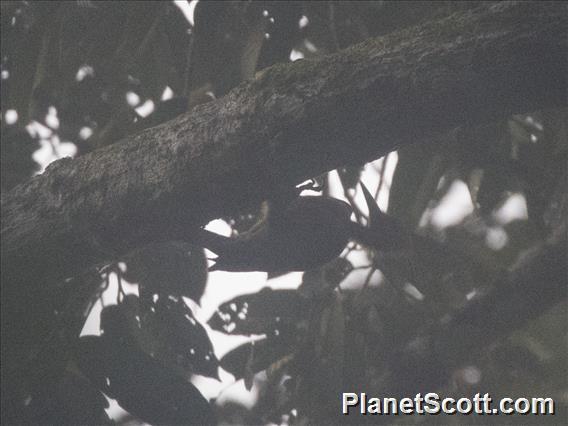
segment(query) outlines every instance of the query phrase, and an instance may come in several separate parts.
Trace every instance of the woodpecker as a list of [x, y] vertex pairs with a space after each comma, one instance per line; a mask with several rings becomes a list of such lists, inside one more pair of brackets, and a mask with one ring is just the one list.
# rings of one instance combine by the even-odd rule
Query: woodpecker
[[397, 235], [400, 227], [395, 219], [382, 212], [365, 186], [361, 185], [370, 213], [367, 227], [351, 221], [352, 209], [349, 204], [336, 198], [321, 196], [297, 196], [288, 203], [277, 208], [268, 208], [262, 220], [245, 233], [235, 238], [226, 237], [203, 229], [199, 231], [195, 242], [209, 249], [218, 256], [209, 271], [221, 270], [237, 272], [254, 271], [276, 272], [297, 271], [306, 271], [320, 266], [334, 259], [341, 254], [350, 239], [354, 239], [364, 244], [379, 250], [389, 250], [398, 244]]
[[369, 211], [368, 222], [366, 228], [358, 224], [353, 224], [352, 229], [352, 237], [359, 242], [378, 251], [393, 251], [402, 249], [409, 246], [411, 237], [408, 232], [397, 219], [381, 211], [374, 198], [362, 182], [361, 187]]
[[279, 209], [269, 208], [263, 220], [249, 231], [236, 238], [228, 238], [206, 230], [201, 230], [197, 241], [217, 255], [216, 263], [209, 270], [242, 271], [265, 271], [269, 272], [302, 271], [314, 268], [332, 260], [340, 254], [349, 240], [351, 233], [351, 206], [343, 201], [334, 198], [315, 196], [296, 197], [287, 205]]

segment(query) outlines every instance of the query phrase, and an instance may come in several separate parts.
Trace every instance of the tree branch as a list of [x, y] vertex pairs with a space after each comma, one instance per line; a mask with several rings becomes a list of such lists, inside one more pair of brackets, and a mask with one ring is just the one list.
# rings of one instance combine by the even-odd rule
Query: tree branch
[[518, 259], [506, 276], [502, 277], [491, 292], [470, 303], [442, 326], [438, 325], [428, 334], [413, 341], [392, 359], [391, 374], [387, 388], [402, 395], [412, 392], [423, 391], [427, 392], [444, 385], [454, 369], [468, 362], [473, 362], [495, 342], [508, 336], [559, 303], [563, 302], [567, 296], [568, 273], [566, 260], [567, 240], [567, 222], [563, 221], [545, 242], [525, 251]]
[[367, 41], [333, 55], [269, 68], [253, 81], [241, 85], [222, 99], [195, 108], [191, 113], [74, 160], [57, 161], [45, 173], [17, 187], [2, 198], [2, 264], [4, 277], [52, 280], [72, 275], [78, 270], [140, 244], [175, 237], [242, 204], [259, 200], [280, 185], [290, 185], [346, 163], [361, 162], [376, 158], [406, 143], [432, 141], [434, 137], [457, 126], [486, 122], [507, 115], [566, 104], [566, 5], [553, 2], [493, 3], [437, 21]]
[[513, 114], [566, 105], [566, 76], [567, 26], [566, 5], [555, 2], [484, 3], [479, 8], [362, 43], [330, 56], [272, 67], [217, 101], [198, 106], [189, 113], [78, 158], [57, 161], [42, 174], [2, 195], [2, 333], [3, 388], [22, 379], [18, 371], [37, 364], [32, 357], [55, 325], [53, 306], [56, 283], [94, 264], [115, 257], [126, 250], [151, 242], [188, 236], [194, 228], [241, 205], [256, 202], [280, 187], [290, 185], [344, 164], [368, 161], [411, 142], [430, 143], [439, 135], [458, 126], [482, 123]]

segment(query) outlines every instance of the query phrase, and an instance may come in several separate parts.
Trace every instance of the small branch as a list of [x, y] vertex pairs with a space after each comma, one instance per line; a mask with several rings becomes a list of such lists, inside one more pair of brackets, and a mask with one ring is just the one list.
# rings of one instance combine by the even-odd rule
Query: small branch
[[527, 322], [536, 318], [557, 304], [564, 301], [567, 297], [568, 271], [566, 258], [567, 248], [567, 228], [565, 224], [558, 228], [553, 236], [546, 242], [523, 253], [508, 274], [495, 284], [493, 291], [472, 302], [442, 326], [438, 325], [427, 335], [413, 340], [393, 359], [391, 367], [392, 377], [387, 388], [400, 393], [438, 388], [446, 383], [452, 370], [468, 360], [472, 362], [493, 343], [508, 336], [517, 329], [522, 328]]

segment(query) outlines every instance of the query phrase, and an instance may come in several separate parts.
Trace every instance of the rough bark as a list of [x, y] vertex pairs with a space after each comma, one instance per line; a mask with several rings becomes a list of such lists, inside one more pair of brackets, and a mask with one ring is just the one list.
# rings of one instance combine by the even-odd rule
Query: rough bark
[[174, 120], [77, 159], [56, 161], [45, 173], [15, 188], [2, 199], [2, 266], [7, 277], [24, 274], [29, 277], [60, 278], [122, 250], [149, 241], [178, 235], [247, 201], [255, 202], [279, 185], [289, 185], [343, 164], [374, 159], [405, 143], [429, 141], [434, 136], [461, 125], [483, 122], [507, 115], [566, 104], [566, 5], [554, 2], [490, 4], [434, 22], [365, 42], [331, 56], [271, 67], [255, 80], [242, 85], [220, 100], [202, 106]]
[[[132, 247], [159, 240], [189, 236], [192, 229], [245, 203], [253, 203], [280, 187], [293, 184], [343, 164], [371, 160], [410, 142], [430, 143], [438, 135], [459, 126], [485, 122], [512, 114], [565, 105], [566, 85], [567, 17], [565, 4], [552, 2], [489, 4], [433, 22], [368, 41], [327, 57], [271, 67], [252, 81], [243, 84], [221, 99], [198, 107], [176, 119], [76, 159], [57, 161], [42, 174], [15, 188], [2, 197], [2, 336], [14, 343], [30, 330], [41, 335], [36, 326], [44, 320], [39, 313], [31, 324], [24, 321], [33, 309], [45, 311], [42, 300], [52, 294], [52, 284], [100, 261], [111, 258]], [[12, 361], [22, 354], [11, 345]]]

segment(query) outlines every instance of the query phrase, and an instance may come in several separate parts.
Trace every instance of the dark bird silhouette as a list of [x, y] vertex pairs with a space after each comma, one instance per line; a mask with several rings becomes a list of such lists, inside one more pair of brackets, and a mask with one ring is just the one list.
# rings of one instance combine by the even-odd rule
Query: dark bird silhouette
[[364, 184], [361, 183], [362, 190], [369, 212], [368, 223], [366, 228], [358, 224], [353, 224], [352, 231], [352, 237], [359, 242], [379, 251], [392, 251], [401, 249], [410, 245], [410, 236], [408, 232], [397, 219], [381, 211], [374, 198], [370, 193]]
[[350, 205], [336, 198], [313, 196], [294, 198], [288, 205], [278, 209], [270, 209], [263, 220], [249, 231], [236, 238], [228, 238], [206, 230], [201, 230], [197, 241], [217, 255], [216, 264], [209, 270], [242, 271], [262, 271], [275, 272], [308, 270], [326, 263], [339, 255], [349, 240], [351, 233], [351, 223], [350, 218], [352, 211]]
[[218, 256], [210, 270], [283, 272], [288, 271], [303, 271], [315, 268], [328, 262], [339, 256], [350, 239], [354, 239], [366, 245], [380, 250], [396, 248], [399, 243], [398, 235], [403, 233], [397, 221], [381, 211], [366, 187], [362, 185], [363, 191], [370, 213], [367, 227], [351, 221], [352, 209], [348, 203], [334, 198], [321, 196], [297, 196], [289, 203], [279, 208], [269, 208], [263, 219], [248, 231], [235, 238], [230, 238], [205, 230], [200, 230], [195, 242], [211, 250]]

